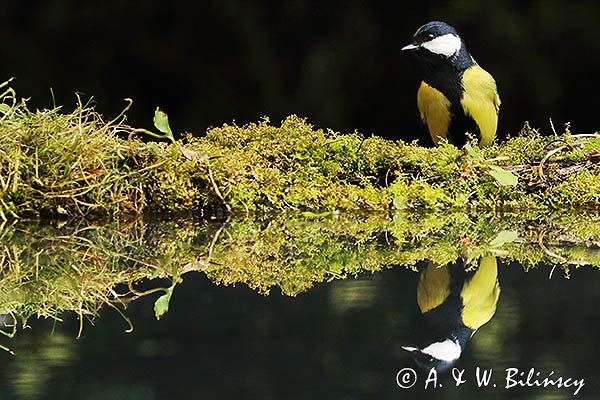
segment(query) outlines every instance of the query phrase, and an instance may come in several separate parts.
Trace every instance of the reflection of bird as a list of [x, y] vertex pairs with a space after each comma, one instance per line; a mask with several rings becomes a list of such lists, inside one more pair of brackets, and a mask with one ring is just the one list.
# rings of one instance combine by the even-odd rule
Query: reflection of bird
[[440, 372], [452, 366], [459, 358], [466, 344], [477, 330], [491, 319], [495, 312], [500, 290], [497, 278], [498, 271], [496, 258], [491, 256], [481, 257], [477, 270], [473, 272], [466, 272], [463, 262], [440, 267], [431, 262], [421, 274], [417, 289], [417, 301], [424, 324], [424, 331], [420, 347], [403, 347], [403, 349], [409, 351], [419, 366], [427, 370], [433, 367]]
[[455, 29], [444, 22], [428, 22], [418, 29], [414, 35], [412, 43], [402, 48], [402, 50], [413, 52], [422, 74], [422, 80], [417, 97], [417, 105], [422, 118], [435, 144], [444, 138], [461, 148], [467, 141], [466, 131], [477, 136], [482, 146], [491, 145], [496, 133], [500, 100], [494, 78], [474, 61]]

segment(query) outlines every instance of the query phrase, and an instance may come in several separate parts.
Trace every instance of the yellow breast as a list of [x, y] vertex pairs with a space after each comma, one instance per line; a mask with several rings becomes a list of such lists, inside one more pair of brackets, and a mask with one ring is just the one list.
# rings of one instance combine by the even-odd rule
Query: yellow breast
[[478, 65], [476, 64], [464, 72], [462, 80], [463, 92], [461, 102], [465, 115], [469, 116], [474, 119], [480, 130], [480, 146], [489, 146], [493, 141], [496, 134], [500, 101], [495, 81], [492, 76]]
[[446, 138], [451, 118], [450, 107], [450, 101], [441, 92], [424, 82], [422, 82], [417, 94], [417, 104], [422, 120], [427, 126], [433, 142], [437, 145], [440, 140]]

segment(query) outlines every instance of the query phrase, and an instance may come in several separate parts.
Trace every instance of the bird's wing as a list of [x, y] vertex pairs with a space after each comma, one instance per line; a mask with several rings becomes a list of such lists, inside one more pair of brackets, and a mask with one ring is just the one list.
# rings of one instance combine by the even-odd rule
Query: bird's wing
[[498, 270], [496, 257], [490, 256], [480, 258], [479, 266], [472, 278], [464, 284], [461, 294], [463, 304], [462, 319], [464, 324], [471, 329], [476, 330], [490, 320], [496, 311], [496, 307], [500, 292], [500, 288], [497, 280]]
[[481, 137], [480, 143], [485, 146], [491, 144], [496, 134], [499, 108], [501, 103], [497, 90], [496, 82], [492, 76], [478, 65], [476, 64], [464, 71], [462, 80], [463, 92], [461, 104], [466, 115], [470, 116], [477, 124], [479, 128]]

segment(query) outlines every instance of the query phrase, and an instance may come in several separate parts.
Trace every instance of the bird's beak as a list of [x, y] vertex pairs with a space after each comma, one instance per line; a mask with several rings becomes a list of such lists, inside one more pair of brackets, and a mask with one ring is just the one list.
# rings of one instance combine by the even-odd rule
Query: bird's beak
[[411, 352], [411, 353], [419, 350], [418, 348], [414, 347], [406, 346], [402, 346], [401, 348], [406, 351]]
[[410, 51], [415, 50], [419, 48], [420, 47], [414, 44], [410, 44], [406, 46], [405, 45], [402, 49], [401, 47], [401, 51]]

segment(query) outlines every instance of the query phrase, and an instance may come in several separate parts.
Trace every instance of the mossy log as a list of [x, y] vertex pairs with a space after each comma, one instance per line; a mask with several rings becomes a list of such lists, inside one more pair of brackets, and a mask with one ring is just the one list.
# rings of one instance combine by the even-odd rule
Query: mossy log
[[57, 109], [30, 111], [25, 102], [12, 101], [5, 96], [0, 121], [0, 219], [8, 219], [34, 215], [99, 216], [165, 211], [186, 212], [219, 208], [234, 212], [278, 212], [292, 210], [304, 212], [327, 212], [352, 210], [423, 209], [556, 209], [578, 207], [597, 207], [600, 203], [600, 134], [574, 135], [568, 132], [546, 136], [526, 125], [518, 135], [487, 148], [478, 148], [474, 143], [461, 150], [447, 143], [434, 148], [355, 133], [344, 134], [315, 128], [304, 119], [292, 116], [274, 127], [267, 119], [243, 126], [230, 125], [209, 129], [203, 137], [189, 135], [172, 143], [147, 141], [140, 138], [150, 132], [128, 126], [123, 114], [108, 122], [92, 109], [80, 105], [70, 114]]

